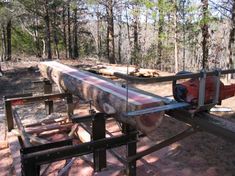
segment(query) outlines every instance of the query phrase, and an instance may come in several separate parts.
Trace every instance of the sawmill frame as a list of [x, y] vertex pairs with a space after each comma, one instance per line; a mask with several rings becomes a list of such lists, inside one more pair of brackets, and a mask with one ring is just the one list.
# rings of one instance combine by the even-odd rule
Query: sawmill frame
[[[213, 116], [207, 113], [198, 113], [192, 117], [192, 114], [186, 110], [175, 110], [167, 111], [166, 114], [178, 120], [182, 121], [191, 125], [188, 129], [145, 150], [137, 153], [137, 143], [139, 138], [145, 136], [127, 124], [122, 124], [122, 135], [105, 138], [106, 131], [105, 127], [106, 119], [112, 117], [104, 113], [97, 113], [93, 112], [86, 116], [73, 116], [73, 106], [72, 108], [73, 100], [72, 95], [67, 93], [52, 94], [51, 82], [47, 81], [44, 81], [44, 91], [45, 95], [39, 96], [32, 96], [32, 94], [27, 94], [4, 97], [6, 115], [8, 128], [9, 131], [14, 128], [14, 123], [13, 119], [15, 119], [18, 129], [21, 131], [19, 139], [19, 143], [21, 144], [21, 148], [20, 153], [21, 153], [22, 175], [27, 176], [33, 175], [38, 176], [40, 175], [40, 165], [47, 164], [52, 162], [70, 158], [89, 154], [93, 154], [94, 171], [97, 172], [106, 167], [106, 151], [108, 150], [121, 162], [126, 166], [126, 174], [129, 176], [136, 176], [136, 161], [149, 154], [187, 137], [199, 131], [206, 131], [224, 138], [231, 142], [235, 142], [235, 131], [233, 131], [224, 125], [220, 125], [213, 117]], [[24, 135], [23, 129], [19, 122], [20, 118], [15, 115], [13, 108], [14, 105], [21, 105], [32, 102], [45, 101], [46, 109], [48, 114], [53, 113], [53, 100], [58, 99], [63, 99], [67, 97], [68, 110], [68, 114], [73, 123], [81, 123], [88, 122], [92, 124], [91, 139], [92, 141], [74, 145], [72, 139], [57, 142], [53, 142], [36, 146], [25, 146], [29, 141]], [[110, 149], [122, 146], [126, 145], [126, 157], [122, 157]], [[148, 93], [148, 95], [157, 96], [152, 94]], [[142, 93], [145, 91], [138, 90]]]
[[[118, 136], [106, 138], [105, 137], [106, 132], [105, 127], [105, 123], [106, 119], [111, 117], [109, 115], [102, 113], [95, 113], [90, 115], [79, 117], [74, 116], [71, 118], [73, 123], [77, 123], [90, 122], [92, 123], [92, 133], [91, 131], [92, 140], [81, 144], [73, 145], [72, 139], [56, 142], [46, 144], [42, 144], [37, 146], [29, 146], [25, 147], [25, 143], [30, 143], [26, 136], [21, 132], [22, 135], [19, 138], [19, 143], [21, 144], [21, 148], [20, 153], [21, 153], [22, 175], [27, 176], [33, 175], [38, 176], [40, 175], [40, 165], [74, 157], [76, 157], [93, 153], [94, 171], [97, 172], [101, 170], [106, 167], [106, 150], [126, 145], [126, 158], [119, 156], [114, 151], [110, 152], [121, 162], [126, 166], [126, 171], [127, 175], [132, 176], [136, 176], [136, 161], [142, 157], [160, 149], [186, 137], [196, 132], [196, 131], [190, 128], [181, 133], [150, 148], [142, 152], [136, 153], [138, 138], [144, 135], [139, 135], [137, 130], [133, 129], [130, 125], [122, 124], [122, 130], [123, 134]], [[13, 125], [13, 118], [16, 121], [20, 121], [20, 117], [16, 117], [14, 113], [10, 113], [10, 109], [12, 112], [12, 105], [19, 105], [23, 100], [25, 104], [26, 103], [35, 101], [50, 100], [58, 98], [64, 98], [70, 94], [56, 94], [46, 95], [35, 97], [28, 97], [28, 93], [26, 98], [22, 96], [17, 98], [6, 98], [5, 102], [5, 106], [7, 111], [7, 116], [9, 128]], [[17, 128], [22, 131], [22, 127], [17, 124]]]
[[[94, 113], [90, 115], [82, 117], [75, 117], [71, 118], [74, 123], [92, 122], [92, 141], [80, 144], [74, 145], [73, 146], [72, 139], [35, 146], [30, 145], [30, 141], [25, 134], [24, 129], [19, 116], [14, 113], [15, 112], [13, 108], [14, 105], [22, 105], [31, 102], [44, 101], [50, 101], [61, 98], [67, 98], [67, 103], [71, 105], [71, 94], [61, 93], [63, 94], [54, 94], [39, 96], [29, 96], [32, 94], [25, 94], [8, 97], [5, 97], [5, 108], [8, 127], [9, 131], [14, 128], [13, 118], [16, 121], [17, 128], [20, 132], [19, 142], [21, 146], [20, 154], [21, 152], [22, 175], [27, 176], [36, 175], [34, 176], [39, 176], [40, 172], [40, 165], [47, 164], [52, 162], [74, 157], [88, 154], [93, 153], [94, 169], [95, 171], [99, 171], [106, 167], [106, 150], [112, 148], [118, 147], [123, 145], [127, 145], [127, 157], [134, 155], [136, 152], [136, 145], [137, 131], [128, 125], [123, 125], [123, 135], [117, 136], [115, 137], [105, 138], [106, 131], [105, 130], [105, 120], [110, 117], [103, 113]], [[136, 171], [136, 164], [135, 160], [127, 163], [127, 171], [128, 175], [135, 175]], [[53, 104], [49, 104], [51, 109], [53, 109]]]

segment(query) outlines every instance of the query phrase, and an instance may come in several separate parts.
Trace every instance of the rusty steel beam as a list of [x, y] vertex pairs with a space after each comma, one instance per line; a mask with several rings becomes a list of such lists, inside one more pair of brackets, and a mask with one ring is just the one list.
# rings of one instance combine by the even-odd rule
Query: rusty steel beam
[[14, 98], [6, 99], [5, 102], [12, 102], [10, 103], [14, 106], [15, 105], [22, 105], [28, 103], [40, 101], [49, 100], [53, 100], [62, 98], [66, 98], [70, 95], [67, 93], [57, 93], [55, 94], [49, 94], [37, 96], [27, 97], [22, 97]]
[[196, 132], [198, 131], [196, 130], [193, 129], [193, 128], [189, 128], [180, 133], [174, 136], [159, 143], [155, 145], [154, 145], [143, 151], [139, 152], [135, 155], [128, 157], [127, 160], [129, 162], [135, 161], [140, 159], [145, 156], [150, 154], [161, 149], [174, 143], [191, 135], [195, 133]]
[[[182, 79], [199, 78], [202, 76], [202, 73], [190, 73], [177, 75], [167, 76], [158, 77], [150, 78], [142, 78], [128, 75], [116, 72], [115, 71], [114, 75], [119, 78], [121, 78], [125, 80], [127, 80], [131, 83], [140, 84], [145, 84], [149, 83], [149, 84], [153, 83], [162, 82], [174, 81]], [[235, 73], [235, 69], [232, 69], [228, 70], [222, 70], [220, 71], [218, 70], [206, 72], [206, 75], [209, 76], [216, 76], [219, 71], [221, 75], [226, 74], [230, 74]]]
[[166, 114], [172, 117], [185, 123], [187, 123], [193, 126], [195, 126], [202, 130], [223, 138], [231, 142], [235, 143], [235, 129], [234, 127], [235, 123], [229, 121], [220, 117], [204, 112], [200, 112], [195, 114], [190, 113], [189, 111], [183, 110], [173, 110], [171, 111], [166, 111]]
[[14, 108], [13, 112], [13, 116], [16, 124], [20, 133], [22, 141], [24, 145], [24, 147], [30, 147], [33, 145], [30, 143], [30, 139], [28, 135], [25, 130], [20, 118], [20, 117], [16, 110]]

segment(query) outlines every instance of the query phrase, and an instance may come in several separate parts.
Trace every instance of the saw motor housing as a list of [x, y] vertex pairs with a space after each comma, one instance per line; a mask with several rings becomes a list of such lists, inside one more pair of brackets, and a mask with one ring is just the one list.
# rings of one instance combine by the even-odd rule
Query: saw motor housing
[[[200, 101], [200, 96], [202, 100], [203, 98], [203, 106], [212, 105], [221, 104], [221, 101], [228, 98], [233, 97], [235, 93], [235, 84], [228, 85], [224, 85], [224, 84], [220, 79], [218, 76], [204, 76], [204, 77], [197, 79], [199, 78], [194, 78], [180, 83], [176, 83], [176, 81], [173, 81], [173, 95], [176, 101], [181, 102], [186, 102], [190, 104], [195, 107], [195, 106], [199, 105]], [[182, 73], [177, 73], [180, 74], [186, 74], [190, 72], [180, 72]]]

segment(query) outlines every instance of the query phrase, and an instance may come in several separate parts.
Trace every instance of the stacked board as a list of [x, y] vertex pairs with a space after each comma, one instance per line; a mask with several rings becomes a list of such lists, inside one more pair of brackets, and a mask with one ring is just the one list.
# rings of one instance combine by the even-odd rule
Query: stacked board
[[128, 90], [118, 85], [105, 80], [100, 78], [95, 75], [65, 65], [55, 61], [49, 61], [45, 62], [42, 62], [38, 65], [42, 76], [56, 83], [59, 87], [61, 89], [66, 92], [69, 92], [82, 98], [85, 100], [92, 100], [93, 104], [99, 111], [104, 112], [108, 114], [112, 114], [114, 118], [125, 123], [130, 124], [138, 129], [147, 135], [153, 135], [158, 126], [161, 122], [164, 112], [157, 113], [149, 115], [145, 115], [132, 118], [128, 118], [122, 115], [126, 112], [131, 111], [152, 107], [164, 105], [163, 104], [162, 100], [155, 97], [152, 97], [132, 90]]

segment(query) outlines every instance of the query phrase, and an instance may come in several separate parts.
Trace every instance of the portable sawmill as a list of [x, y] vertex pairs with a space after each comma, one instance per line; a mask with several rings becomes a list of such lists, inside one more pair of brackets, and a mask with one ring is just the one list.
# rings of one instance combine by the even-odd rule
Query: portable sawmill
[[[157, 135], [157, 129], [165, 114], [175, 117], [179, 110], [184, 110], [184, 112], [180, 112], [182, 116], [196, 116], [208, 111], [217, 104], [220, 104], [223, 99], [233, 96], [235, 91], [235, 85], [225, 86], [220, 79], [222, 75], [235, 73], [235, 69], [229, 70], [216, 70], [207, 72], [204, 70], [198, 73], [180, 72], [177, 75], [151, 78], [141, 78], [119, 73], [114, 73], [114, 76], [127, 80], [130, 83], [139, 83], [144, 84], [162, 82], [171, 81], [173, 86], [173, 95], [176, 100], [169, 99], [160, 95], [150, 94], [144, 91], [126, 86], [123, 87], [108, 79], [105, 79], [100, 76], [68, 66], [62, 64], [54, 61], [47, 62], [41, 62], [38, 66], [43, 77], [57, 84], [61, 90], [71, 93], [80, 97], [86, 100], [92, 100], [94, 106], [98, 111], [110, 114], [117, 120], [131, 125], [136, 128], [149, 137], [155, 138]], [[177, 82], [180, 80], [184, 80], [188, 80], [183, 82]], [[217, 129], [212, 132], [217, 134]], [[189, 120], [188, 118], [183, 120], [184, 122]], [[235, 140], [235, 136], [232, 134], [234, 142]], [[201, 119], [196, 118], [198, 123]], [[217, 121], [213, 125], [218, 124]], [[221, 120], [216, 118], [216, 121]]]
[[[20, 152], [21, 156], [22, 175], [28, 176], [35, 175], [40, 175], [40, 166], [65, 159], [81, 156], [88, 154], [93, 153], [93, 163], [94, 171], [100, 171], [107, 166], [107, 161], [106, 150], [126, 145], [126, 157], [123, 157], [111, 150], [113, 155], [121, 162], [125, 165], [126, 175], [131, 176], [136, 176], [136, 161], [143, 157], [161, 149], [198, 132], [203, 131], [213, 134], [229, 141], [235, 143], [235, 123], [224, 118], [211, 114], [209, 110], [216, 105], [221, 103], [224, 99], [235, 96], [235, 84], [225, 85], [221, 80], [222, 75], [235, 73], [235, 70], [217, 70], [207, 72], [203, 70], [199, 73], [181, 72], [175, 75], [162, 77], [150, 78], [142, 78], [130, 76], [126, 74], [117, 73], [113, 74], [128, 81], [122, 86], [113, 81], [91, 73], [71, 67], [65, 65], [54, 61], [49, 62], [40, 62], [39, 67], [44, 83], [44, 95], [36, 96], [27, 95], [27, 97], [14, 96], [13, 98], [5, 97], [4, 102], [8, 128], [9, 131], [13, 130], [15, 122], [20, 134], [19, 142], [21, 146]], [[27, 131], [28, 126], [24, 127], [14, 106], [39, 101], [44, 101], [46, 110], [50, 114], [53, 110], [53, 101], [67, 99], [67, 112], [69, 119], [68, 123], [72, 124], [89, 132], [91, 139], [78, 144], [73, 142], [73, 138], [56, 142], [52, 142], [38, 145], [32, 145]], [[159, 126], [162, 119], [167, 116], [188, 124], [186, 129], [180, 130], [180, 132], [159, 142], [153, 143], [157, 141]], [[145, 84], [149, 83], [166, 82], [164, 81], [172, 82], [173, 94], [174, 99], [160, 95], [156, 95], [148, 92], [131, 87], [128, 83], [136, 83]], [[85, 100], [93, 105], [97, 109], [90, 109], [88, 115], [84, 116], [78, 113], [73, 114], [74, 106], [73, 98], [76, 96], [80, 100]], [[107, 118], [118, 122], [121, 134], [109, 137], [105, 134], [110, 134], [106, 129]], [[144, 150], [137, 150], [139, 141], [146, 136], [150, 138], [153, 144]], [[63, 93], [52, 93], [52, 82], [54, 82]], [[36, 130], [45, 131], [40, 124]], [[84, 124], [88, 123], [88, 127]]]

